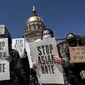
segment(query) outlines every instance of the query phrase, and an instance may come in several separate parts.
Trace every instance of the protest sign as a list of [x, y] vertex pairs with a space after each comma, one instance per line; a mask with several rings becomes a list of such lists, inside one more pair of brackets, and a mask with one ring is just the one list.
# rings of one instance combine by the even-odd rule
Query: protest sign
[[12, 48], [18, 51], [20, 55], [21, 58], [25, 57], [24, 54], [24, 38], [15, 38], [17, 39], [12, 39]]
[[25, 48], [27, 53], [28, 59], [30, 66], [30, 68], [33, 68], [32, 56], [31, 55], [29, 44], [29, 42], [25, 42]]
[[80, 46], [76, 47], [69, 47], [70, 57], [72, 63], [85, 63], [85, 46]]
[[59, 57], [56, 44], [56, 40], [53, 38], [51, 39], [43, 40], [36, 42], [34, 42], [30, 43], [30, 47], [31, 53], [33, 60], [33, 62], [35, 62], [37, 66], [37, 71], [36, 69], [38, 77], [39, 78], [39, 82], [42, 84], [64, 84], [63, 75], [62, 66], [59, 64], [55, 64], [53, 58], [54, 56]]
[[9, 66], [9, 62], [5, 60], [0, 60], [0, 81], [5, 80], [9, 80], [10, 78], [10, 73]]
[[9, 80], [10, 78], [9, 64], [9, 62], [7, 61], [5, 61], [5, 57], [9, 56], [8, 45], [8, 39], [7, 38], [3, 38], [1, 39], [0, 40], [0, 81], [3, 80]]
[[8, 39], [6, 38], [1, 38], [0, 41], [0, 60], [4, 60], [5, 58], [5, 57], [9, 56], [8, 45]]

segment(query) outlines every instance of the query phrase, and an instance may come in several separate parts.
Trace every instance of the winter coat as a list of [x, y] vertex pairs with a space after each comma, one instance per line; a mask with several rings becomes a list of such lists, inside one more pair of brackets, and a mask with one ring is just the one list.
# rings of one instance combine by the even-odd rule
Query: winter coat
[[0, 81], [0, 85], [28, 85], [28, 79], [26, 74], [23, 68], [23, 65], [21, 60], [19, 56], [19, 53], [15, 50], [13, 48], [9, 53], [11, 57], [12, 55], [12, 60], [10, 64], [10, 80]]
[[[69, 54], [69, 46], [70, 46], [69, 43], [67, 41], [65, 41], [61, 43], [58, 46], [60, 57], [66, 57], [67, 58], [67, 62], [66, 63], [67, 63], [67, 66], [66, 67], [64, 67], [65, 73], [67, 77], [69, 82], [70, 81], [71, 85], [84, 85], [83, 80], [81, 79], [81, 77], [80, 77], [80, 73], [82, 70], [85, 70], [85, 64], [84, 63], [74, 63], [74, 64], [70, 64], [70, 54]], [[79, 40], [77, 41], [77, 45], [76, 46], [79, 46], [80, 45], [80, 42], [79, 42], [79, 45], [78, 42]], [[75, 45], [74, 46], [75, 46]], [[67, 62], [68, 62], [68, 63]]]
[[28, 77], [28, 82], [30, 82], [30, 67], [28, 59], [27, 52], [25, 50], [24, 55], [26, 57], [22, 58], [21, 58], [24, 70], [25, 70], [26, 74]]
[[67, 76], [67, 66], [69, 65], [69, 61], [68, 57], [66, 57], [68, 48], [68, 44], [65, 40], [57, 44], [58, 51], [60, 59], [61, 58], [66, 58], [66, 59], [65, 63], [61, 65], [63, 66], [63, 68], [64, 72], [63, 70], [64, 74], [63, 72], [64, 80], [65, 85], [69, 85], [70, 84]]
[[16, 50], [12, 49], [11, 48], [12, 40], [11, 35], [8, 31], [5, 25], [3, 26], [5, 31], [4, 34], [0, 34], [0, 38], [8, 38], [8, 42], [9, 54], [12, 58], [12, 60], [10, 64], [10, 80], [0, 81], [0, 85], [28, 85], [28, 81], [29, 83], [28, 79], [29, 81], [28, 76], [27, 74], [26, 76], [26, 73], [23, 67], [22, 60], [20, 58], [19, 54]]

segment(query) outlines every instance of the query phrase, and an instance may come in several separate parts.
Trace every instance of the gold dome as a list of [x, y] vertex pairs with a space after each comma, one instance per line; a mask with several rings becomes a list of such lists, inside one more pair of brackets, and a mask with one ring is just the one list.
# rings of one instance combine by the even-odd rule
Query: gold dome
[[33, 6], [32, 15], [27, 21], [27, 24], [31, 22], [39, 22], [43, 23], [43, 22], [42, 18], [38, 16], [36, 10], [35, 11], [35, 6]]
[[27, 21], [27, 23], [34, 22], [42, 22], [43, 24], [43, 21], [41, 17], [37, 16], [34, 16], [30, 17]]

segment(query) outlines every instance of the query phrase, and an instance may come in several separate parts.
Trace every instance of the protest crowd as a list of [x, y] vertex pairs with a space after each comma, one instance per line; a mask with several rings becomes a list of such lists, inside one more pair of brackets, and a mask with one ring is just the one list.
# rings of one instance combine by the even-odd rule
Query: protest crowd
[[66, 38], [65, 38], [61, 40], [55, 38], [52, 30], [47, 28], [42, 30], [41, 37], [41, 38], [36, 40], [32, 42], [30, 42], [24, 38], [18, 38], [12, 39], [11, 35], [5, 25], [0, 25], [0, 63], [0, 85], [85, 85], [85, 48], [82, 43], [81, 39], [78, 38], [72, 33], [67, 34]]

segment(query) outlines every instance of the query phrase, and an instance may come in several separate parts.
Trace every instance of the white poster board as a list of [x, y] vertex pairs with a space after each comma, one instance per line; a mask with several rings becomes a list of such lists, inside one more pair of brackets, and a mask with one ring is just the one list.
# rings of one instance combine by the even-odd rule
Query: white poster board
[[8, 39], [6, 38], [1, 38], [0, 41], [0, 60], [4, 60], [5, 57], [9, 56], [8, 45]]
[[31, 53], [33, 60], [36, 64], [37, 66], [37, 71], [36, 69], [38, 77], [39, 78], [39, 82], [42, 84], [64, 84], [63, 74], [62, 67], [61, 65], [57, 64], [55, 64], [53, 60], [53, 56], [59, 57], [56, 44], [56, 41], [53, 37], [52, 39], [37, 41], [39, 42], [34, 42], [30, 43], [30, 47]]
[[15, 38], [17, 39], [12, 39], [12, 48], [18, 51], [20, 56], [20, 58], [24, 58], [25, 57], [24, 54], [24, 38]]
[[0, 60], [0, 81], [5, 80], [10, 80], [10, 71], [9, 66], [9, 62], [5, 60]]
[[29, 44], [29, 42], [25, 42], [25, 48], [27, 53], [28, 59], [30, 66], [30, 68], [33, 68], [32, 56], [31, 55]]
[[0, 81], [5, 80], [9, 80], [10, 78], [10, 73], [9, 66], [9, 62], [7, 61], [5, 61], [5, 57], [9, 56], [8, 45], [8, 39], [7, 38], [4, 38], [0, 39]]

